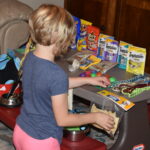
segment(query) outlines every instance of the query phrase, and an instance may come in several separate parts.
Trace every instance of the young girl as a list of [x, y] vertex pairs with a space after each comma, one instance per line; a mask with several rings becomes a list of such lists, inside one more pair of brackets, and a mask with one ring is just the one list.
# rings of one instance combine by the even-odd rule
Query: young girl
[[112, 129], [114, 125], [114, 119], [110, 116], [103, 113], [70, 114], [68, 113], [67, 102], [67, 95], [68, 89], [80, 86], [85, 84], [98, 85], [105, 87], [110, 83], [105, 77], [95, 77], [91, 78], [89, 77], [83, 78], [79, 77], [75, 78], [68, 78], [67, 74], [55, 63], [55, 56], [62, 54], [68, 47], [74, 37], [75, 31], [75, 25], [72, 17], [67, 11], [62, 8], [52, 5], [48, 5], [44, 4], [32, 13], [29, 19], [29, 24], [31, 31], [31, 36], [36, 45], [35, 51], [29, 53], [26, 58], [24, 62], [23, 69], [23, 76], [22, 80], [23, 86], [23, 98], [24, 102], [22, 106], [21, 113], [17, 119], [13, 137], [14, 143], [16, 150], [60, 150], [60, 145], [63, 134], [63, 127], [68, 126], [78, 126], [92, 123], [96, 124], [100, 126], [106, 130]]

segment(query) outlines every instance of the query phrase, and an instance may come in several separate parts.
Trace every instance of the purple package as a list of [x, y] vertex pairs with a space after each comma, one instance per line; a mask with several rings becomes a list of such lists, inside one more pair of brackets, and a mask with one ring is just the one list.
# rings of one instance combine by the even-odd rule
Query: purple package
[[107, 61], [113, 62], [117, 62], [118, 50], [118, 48], [119, 42], [115, 40], [110, 39], [106, 39], [106, 45], [104, 51], [104, 60]]

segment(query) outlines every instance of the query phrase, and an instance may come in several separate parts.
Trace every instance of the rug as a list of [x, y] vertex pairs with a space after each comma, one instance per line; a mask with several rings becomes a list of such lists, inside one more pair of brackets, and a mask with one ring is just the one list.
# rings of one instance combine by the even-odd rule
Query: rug
[[1, 123], [0, 124], [0, 150], [15, 150], [15, 149], [12, 142], [12, 130], [8, 128], [8, 127]]

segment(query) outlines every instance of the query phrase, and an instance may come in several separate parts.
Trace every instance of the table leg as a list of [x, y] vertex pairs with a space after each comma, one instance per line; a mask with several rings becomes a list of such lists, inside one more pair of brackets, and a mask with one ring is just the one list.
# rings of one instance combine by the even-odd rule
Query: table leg
[[146, 147], [145, 148], [144, 150], [150, 150], [150, 127], [149, 123], [148, 118], [147, 104], [146, 101], [142, 101], [142, 102], [135, 103], [137, 104], [127, 112], [125, 112], [121, 122], [120, 125], [119, 130], [119, 134], [117, 139], [115, 143], [110, 149], [111, 150], [132, 150], [134, 146], [141, 144], [142, 144]]

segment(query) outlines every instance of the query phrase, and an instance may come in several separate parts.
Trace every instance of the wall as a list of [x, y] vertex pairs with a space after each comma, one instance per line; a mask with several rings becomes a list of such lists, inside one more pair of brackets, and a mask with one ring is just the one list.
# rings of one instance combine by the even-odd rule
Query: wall
[[17, 0], [27, 4], [28, 5], [34, 9], [38, 7], [40, 4], [45, 3], [54, 4], [59, 6], [64, 7], [64, 0]]

